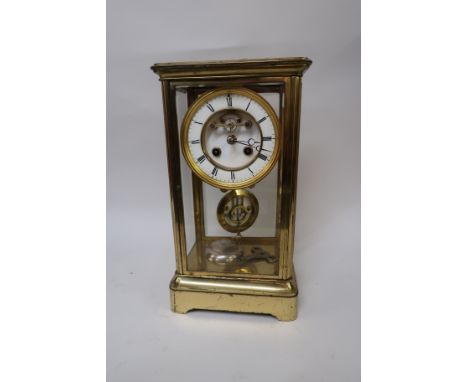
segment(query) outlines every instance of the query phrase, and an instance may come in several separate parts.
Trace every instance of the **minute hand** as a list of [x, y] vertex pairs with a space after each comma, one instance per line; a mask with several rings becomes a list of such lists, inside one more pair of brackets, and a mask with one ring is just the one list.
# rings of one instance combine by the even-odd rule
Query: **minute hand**
[[[271, 152], [271, 150], [266, 149], [261, 146], [260, 142], [256, 141], [251, 138], [246, 142], [240, 141], [237, 140], [236, 143], [238, 143], [255, 148], [257, 152], [264, 151]], [[253, 143], [249, 143], [252, 139]]]
[[235, 143], [237, 143], [248, 146], [253, 146], [247, 142], [243, 142], [243, 141], [236, 140]]

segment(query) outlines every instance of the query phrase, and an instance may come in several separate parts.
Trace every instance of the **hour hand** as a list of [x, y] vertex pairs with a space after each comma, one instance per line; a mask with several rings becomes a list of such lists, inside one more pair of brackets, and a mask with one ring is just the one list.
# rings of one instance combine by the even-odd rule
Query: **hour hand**
[[252, 138], [248, 138], [250, 139], [246, 142], [240, 141], [236, 141], [236, 142], [250, 147], [254, 147], [255, 148], [257, 152], [264, 151], [272, 152], [271, 151], [271, 150], [266, 149], [257, 141]]
[[249, 138], [247, 141], [243, 141], [237, 140], [237, 142], [248, 146], [254, 146], [257, 142], [257, 144], [261, 143], [256, 141], [252, 138]]
[[248, 146], [252, 146], [247, 142], [245, 142], [237, 140], [234, 142], [237, 143]]

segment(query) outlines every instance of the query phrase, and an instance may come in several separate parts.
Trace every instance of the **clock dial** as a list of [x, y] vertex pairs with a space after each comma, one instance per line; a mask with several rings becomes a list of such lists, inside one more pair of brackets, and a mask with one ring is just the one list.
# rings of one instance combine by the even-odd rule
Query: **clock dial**
[[192, 170], [206, 182], [217, 187], [225, 189], [231, 189], [251, 186], [269, 173], [276, 162], [279, 148], [279, 124], [275, 113], [271, 106], [258, 94], [248, 89], [221, 89], [204, 94], [198, 98], [190, 108], [183, 121], [181, 138], [184, 156]]

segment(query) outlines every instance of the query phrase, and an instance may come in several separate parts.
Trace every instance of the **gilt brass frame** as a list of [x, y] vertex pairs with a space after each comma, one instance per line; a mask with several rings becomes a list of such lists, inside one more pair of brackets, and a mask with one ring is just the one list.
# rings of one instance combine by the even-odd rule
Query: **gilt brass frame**
[[[170, 285], [171, 293], [171, 306], [174, 311], [184, 313], [192, 309], [208, 309], [271, 314], [282, 320], [292, 320], [296, 318], [297, 310], [297, 287], [293, 266], [294, 238], [300, 120], [301, 88], [301, 76], [312, 63], [308, 58], [291, 58], [158, 64], [152, 66], [152, 70], [159, 75], [162, 87], [167, 150], [172, 219], [176, 257], [176, 273]], [[280, 154], [278, 159], [277, 238], [279, 256], [278, 271], [274, 275], [260, 274], [239, 274], [223, 272], [190, 271], [187, 266], [187, 256], [180, 162], [179, 122], [177, 118], [175, 96], [177, 87], [187, 87], [204, 91], [218, 87], [229, 88], [246, 87], [250, 89], [277, 88], [281, 89], [280, 134]], [[202, 183], [194, 174], [192, 180], [197, 237], [204, 237], [204, 228], [201, 222], [203, 215]], [[271, 238], [256, 238], [256, 243], [269, 240]]]

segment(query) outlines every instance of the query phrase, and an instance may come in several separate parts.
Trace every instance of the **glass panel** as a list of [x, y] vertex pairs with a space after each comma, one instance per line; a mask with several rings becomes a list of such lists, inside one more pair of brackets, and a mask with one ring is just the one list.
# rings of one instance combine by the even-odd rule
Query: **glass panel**
[[[196, 244], [196, 238], [194, 214], [194, 209], [192, 193], [192, 172], [185, 160], [181, 151], [180, 154], [181, 171], [182, 191], [184, 213], [185, 235], [187, 253]], [[187, 109], [187, 95], [185, 89], [179, 87], [176, 91], [176, 99], [177, 117], [179, 129]]]
[[[277, 217], [277, 204], [278, 164], [274, 165], [273, 169], [261, 180], [252, 186], [244, 188], [225, 190], [213, 186], [203, 181], [193, 173], [182, 153], [183, 140], [182, 127], [183, 120], [192, 103], [212, 88], [201, 88], [179, 87], [176, 91], [176, 101], [181, 149], [181, 167], [187, 255], [187, 272], [192, 273], [241, 274], [247, 277], [262, 275], [271, 277], [279, 275], [279, 265]], [[265, 84], [251, 88], [266, 100], [281, 122], [281, 87], [277, 84], [270, 86]], [[256, 144], [265, 137], [272, 137], [266, 145], [263, 141], [260, 146], [248, 146], [254, 153], [245, 150], [245, 142], [238, 139], [243, 146], [232, 145], [239, 154], [256, 158], [264, 147], [273, 148], [275, 143], [270, 142], [277, 137], [270, 133], [257, 139]], [[230, 130], [225, 126], [220, 129], [219, 134], [235, 140], [239, 130]], [[260, 116], [252, 117], [252, 124], [259, 123]], [[209, 161], [211, 167], [215, 167], [207, 154], [204, 160]], [[201, 125], [200, 129], [207, 129], [207, 124]], [[232, 101], [227, 97], [226, 101], [227, 105]], [[246, 113], [239, 113], [244, 119]], [[191, 137], [191, 142], [196, 140], [199, 145], [198, 140]], [[238, 119], [238, 123], [246, 123]], [[204, 145], [202, 137], [200, 145]]]
[[[274, 237], [276, 234], [276, 206], [277, 194], [276, 190], [277, 180], [277, 167], [276, 164], [272, 171], [262, 181], [258, 183], [252, 188], [248, 188], [248, 191], [255, 196], [259, 204], [258, 215], [253, 225], [241, 232], [241, 235], [247, 237]], [[207, 184], [203, 184], [204, 207], [205, 225], [205, 232], [207, 236], [226, 236], [227, 232], [220, 224], [217, 217], [217, 212], [218, 204], [222, 198], [227, 193]]]

